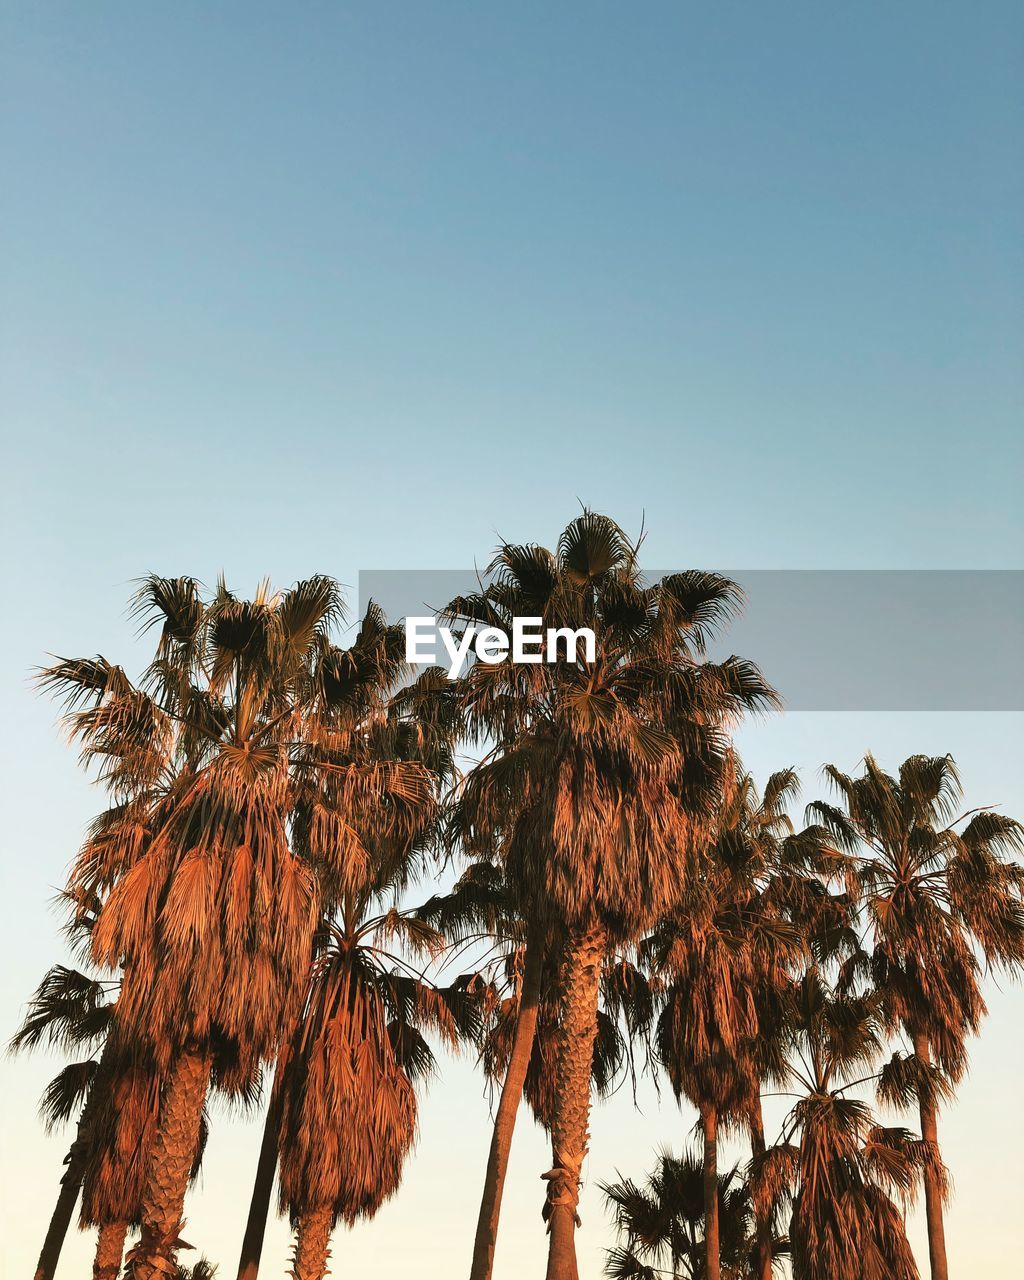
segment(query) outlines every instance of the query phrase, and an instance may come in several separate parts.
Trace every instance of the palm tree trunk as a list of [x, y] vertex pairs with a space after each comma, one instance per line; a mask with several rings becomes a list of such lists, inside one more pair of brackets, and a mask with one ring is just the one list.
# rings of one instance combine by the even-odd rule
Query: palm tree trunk
[[281, 1109], [280, 1100], [276, 1090], [271, 1093], [267, 1112], [247, 1221], [243, 1238], [238, 1269], [238, 1280], [257, 1280], [277, 1164], [278, 1150], [278, 1131]]
[[[772, 1224], [770, 1212], [758, 1210], [755, 1205], [755, 1239], [754, 1272], [755, 1280], [772, 1280]], [[763, 1157], [766, 1151], [766, 1146], [761, 1095], [759, 1091], [751, 1104], [749, 1127], [752, 1156], [756, 1159]]]
[[69, 1229], [84, 1176], [86, 1157], [86, 1145], [82, 1135], [85, 1114], [79, 1122], [77, 1137], [71, 1146], [65, 1160], [66, 1168], [60, 1180], [60, 1189], [43, 1244], [37, 1265], [34, 1280], [53, 1280], [64, 1240]]
[[100, 1224], [93, 1266], [93, 1280], [116, 1280], [120, 1272], [128, 1226], [128, 1222], [117, 1221]]
[[[931, 1276], [933, 1280], [948, 1280], [948, 1275], [943, 1216], [944, 1187], [941, 1169], [941, 1156], [937, 1134], [937, 1109], [934, 1095], [929, 1092], [922, 1094], [919, 1102], [922, 1139], [928, 1144], [928, 1154], [924, 1169], [925, 1205]], [[913, 1039], [915, 1055], [925, 1067], [930, 1066], [931, 1060], [927, 1036], [915, 1032]]]
[[39, 1258], [34, 1280], [53, 1280], [61, 1251], [84, 1179], [89, 1157], [98, 1103], [109, 1086], [109, 1069], [115, 1050], [115, 1037], [107, 1034], [88, 1095], [79, 1117], [75, 1139], [65, 1159], [66, 1169], [61, 1179], [61, 1187]]
[[295, 1280], [322, 1280], [326, 1273], [329, 1254], [329, 1244], [332, 1227], [332, 1211], [329, 1207], [316, 1209], [301, 1215], [298, 1222], [292, 1274]]
[[561, 969], [561, 1005], [557, 1044], [555, 1102], [553, 1129], [554, 1166], [545, 1176], [548, 1180], [546, 1209], [549, 1219], [550, 1238], [546, 1280], [578, 1280], [575, 1240], [581, 1168], [587, 1152], [591, 1080], [601, 972], [606, 943], [605, 929], [598, 925], [575, 931], [566, 942]]
[[720, 1244], [717, 1161], [717, 1136], [718, 1118], [717, 1109], [711, 1105], [700, 1108], [703, 1133], [703, 1181], [706, 1261], [705, 1274], [707, 1280], [720, 1280]]
[[174, 1264], [187, 1186], [199, 1144], [201, 1118], [211, 1072], [211, 1055], [207, 1052], [192, 1049], [183, 1051], [171, 1068], [161, 1098], [159, 1125], [150, 1155], [141, 1213], [142, 1225], [140, 1241], [129, 1253], [130, 1270], [135, 1280], [162, 1280], [166, 1262]]
[[[476, 1233], [470, 1280], [491, 1280], [503, 1189], [516, 1119], [533, 1050], [539, 1007], [544, 955], [544, 931], [535, 923], [531, 923], [527, 934], [524, 967], [514, 1039], [494, 1124]], [[239, 1280], [255, 1280], [255, 1277], [240, 1277]]]

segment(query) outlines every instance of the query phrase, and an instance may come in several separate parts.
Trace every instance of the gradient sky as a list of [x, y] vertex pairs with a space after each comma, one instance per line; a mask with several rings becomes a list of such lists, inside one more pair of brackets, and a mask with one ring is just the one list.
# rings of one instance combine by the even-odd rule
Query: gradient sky
[[[61, 949], [49, 898], [98, 803], [28, 681], [48, 652], [139, 657], [124, 610], [132, 579], [144, 572], [226, 574], [239, 591], [324, 569], [353, 585], [360, 568], [453, 568], [487, 557], [497, 537], [552, 540], [584, 499], [636, 530], [645, 516], [649, 564], [765, 567], [1020, 567], [1024, 300], [1024, 9], [1011, 4], [477, 4], [3, 4], [0, 8], [5, 616], [0, 642], [6, 753], [1, 1036], [11, 1034], [23, 999]], [[447, 1278], [467, 1259], [488, 1130], [480, 1081], [465, 1064], [446, 1067], [425, 1104], [422, 1139], [401, 1196], [373, 1224], [335, 1238], [334, 1271]], [[1024, 997], [992, 991], [992, 1018], [958, 1107], [943, 1124], [958, 1191], [948, 1230], [956, 1274], [1002, 1274], [1022, 1250], [1022, 1114], [999, 1103], [1018, 1088]], [[824, 758], [851, 769], [868, 746], [893, 765], [912, 750], [955, 752], [973, 800], [1024, 815], [1020, 716], [785, 716], [744, 735], [743, 748], [757, 772], [797, 762], [810, 799]], [[49, 1062], [4, 1063], [6, 1221], [0, 1239], [12, 1275], [24, 1274], [37, 1253], [67, 1138], [44, 1140], [32, 1114]], [[617, 1168], [639, 1175], [658, 1142], [681, 1143], [694, 1118], [648, 1096], [640, 1120], [624, 1092], [595, 1116], [581, 1252], [593, 1277], [610, 1236], [594, 1187]], [[233, 1275], [259, 1125], [219, 1119], [186, 1234]], [[497, 1278], [511, 1280], [541, 1257], [542, 1139], [526, 1123], [516, 1151]], [[278, 1224], [268, 1246], [267, 1275], [281, 1275], [288, 1237]], [[87, 1263], [89, 1240], [68, 1244], [60, 1280]]]

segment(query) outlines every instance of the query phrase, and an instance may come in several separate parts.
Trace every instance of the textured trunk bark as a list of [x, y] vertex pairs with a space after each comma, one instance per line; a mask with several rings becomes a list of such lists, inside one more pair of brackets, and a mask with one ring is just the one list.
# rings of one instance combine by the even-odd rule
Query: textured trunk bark
[[701, 1108], [701, 1116], [703, 1132], [703, 1175], [706, 1265], [705, 1270], [706, 1280], [720, 1280], [720, 1253], [717, 1154], [717, 1131], [718, 1119], [716, 1107]]
[[[476, 1233], [470, 1280], [491, 1280], [503, 1189], [516, 1119], [533, 1050], [538, 1014], [544, 957], [544, 930], [533, 924], [527, 935], [524, 968], [514, 1040], [494, 1124]], [[253, 1276], [243, 1280], [256, 1280]]]
[[329, 1256], [329, 1244], [332, 1226], [332, 1213], [330, 1208], [320, 1208], [300, 1216], [297, 1229], [292, 1275], [295, 1280], [322, 1280], [327, 1272], [327, 1263]]
[[128, 1222], [112, 1222], [102, 1224], [99, 1228], [93, 1267], [93, 1280], [116, 1280], [120, 1272], [128, 1226]]
[[72, 1144], [65, 1162], [66, 1167], [60, 1182], [60, 1190], [49, 1224], [36, 1268], [34, 1280], [53, 1280], [64, 1241], [71, 1222], [83, 1179], [86, 1160], [86, 1146], [83, 1136], [84, 1112], [83, 1120], [79, 1122], [78, 1135]]
[[560, 1019], [557, 1042], [555, 1109], [552, 1137], [555, 1159], [553, 1168], [546, 1176], [549, 1181], [546, 1206], [550, 1236], [546, 1280], [578, 1280], [575, 1240], [581, 1168], [587, 1152], [591, 1078], [596, 1031], [601, 969], [607, 939], [603, 927], [596, 926], [572, 934], [565, 945], [560, 976], [561, 998]]
[[166, 1263], [175, 1263], [176, 1243], [181, 1226], [185, 1195], [198, 1147], [202, 1112], [210, 1078], [211, 1056], [195, 1049], [182, 1053], [170, 1070], [161, 1099], [159, 1126], [150, 1155], [145, 1189], [142, 1202], [142, 1227], [140, 1241], [129, 1253], [130, 1274], [137, 1280], [154, 1280], [167, 1271]]
[[280, 1102], [275, 1090], [271, 1095], [265, 1123], [247, 1221], [243, 1238], [238, 1269], [238, 1280], [257, 1280], [277, 1164], [278, 1150], [278, 1128], [280, 1113]]
[[[949, 1280], [944, 1232], [943, 1205], [944, 1191], [939, 1166], [941, 1158], [937, 1134], [937, 1110], [934, 1098], [927, 1096], [920, 1100], [921, 1137], [929, 1144], [930, 1152], [924, 1171], [925, 1205], [931, 1276], [933, 1280]], [[931, 1060], [927, 1037], [915, 1033], [913, 1040], [915, 1055], [925, 1066], [930, 1066]]]
[[[755, 1235], [754, 1274], [755, 1280], [772, 1280], [772, 1223], [770, 1213], [755, 1211]], [[752, 1156], [763, 1157], [766, 1151], [762, 1105], [759, 1093], [752, 1105], [749, 1125]]]

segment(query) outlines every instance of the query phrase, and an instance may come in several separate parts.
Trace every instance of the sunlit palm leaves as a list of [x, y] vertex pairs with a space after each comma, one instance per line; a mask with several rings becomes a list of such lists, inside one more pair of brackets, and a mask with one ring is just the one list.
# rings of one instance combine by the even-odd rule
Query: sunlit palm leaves
[[790, 1231], [794, 1280], [916, 1280], [918, 1271], [906, 1237], [900, 1203], [911, 1199], [924, 1157], [923, 1145], [905, 1130], [880, 1128], [865, 1101], [849, 1093], [862, 1080], [869, 1079], [884, 1044], [879, 995], [845, 996], [833, 991], [814, 967], [801, 979], [794, 1003], [795, 1044], [791, 1075], [801, 1095], [789, 1115], [781, 1145], [768, 1152], [761, 1174], [762, 1188], [776, 1182], [773, 1192], [776, 1202], [787, 1192], [793, 1197]]
[[936, 1106], [967, 1069], [967, 1037], [977, 1033], [986, 1010], [981, 988], [983, 965], [1012, 971], [1024, 961], [1024, 868], [1005, 859], [1024, 850], [1024, 829], [1014, 820], [989, 810], [957, 815], [962, 785], [951, 757], [912, 756], [903, 762], [896, 777], [887, 774], [869, 754], [860, 777], [851, 777], [829, 764], [823, 771], [842, 801], [842, 807], [820, 802], [809, 806], [809, 813], [827, 825], [850, 853], [870, 932], [871, 950], [862, 963], [882, 997], [887, 1030], [904, 1032], [913, 1050], [913, 1061], [897, 1054], [882, 1076], [880, 1088], [885, 1100], [904, 1104], [916, 1096], [927, 1153], [924, 1176], [933, 1280], [945, 1280], [947, 1273], [942, 1206], [948, 1181], [938, 1148]]
[[556, 1161], [549, 1177], [548, 1206], [552, 1234], [549, 1276], [573, 1276], [577, 1183], [587, 1147], [587, 1119], [601, 969], [609, 939], [630, 939], [679, 900], [714, 806], [727, 726], [747, 709], [771, 704], [775, 697], [753, 666], [733, 658], [721, 664], [698, 662], [710, 634], [728, 619], [740, 600], [736, 584], [705, 574], [680, 574], [653, 586], [642, 578], [635, 547], [612, 520], [587, 510], [564, 530], [553, 552], [537, 545], [502, 544], [487, 570], [491, 580], [477, 593], [450, 602], [448, 616], [457, 623], [495, 625], [509, 632], [515, 616], [538, 617], [544, 628], [592, 629], [598, 641], [594, 663], [584, 661], [475, 663], [463, 679], [463, 702], [470, 738], [492, 745], [491, 755], [471, 773], [459, 801], [462, 831], [471, 848], [500, 855], [513, 882], [528, 889], [532, 902], [544, 901], [567, 935], [562, 951], [558, 1062], [553, 1133]]
[[[703, 1280], [706, 1274], [704, 1227], [704, 1176], [701, 1159], [687, 1152], [679, 1159], [663, 1152], [655, 1168], [640, 1185], [627, 1178], [601, 1185], [607, 1204], [612, 1211], [620, 1244], [607, 1252], [605, 1273], [614, 1280], [655, 1280], [666, 1275], [676, 1280]], [[734, 1167], [716, 1179], [722, 1272], [728, 1280], [738, 1280], [747, 1276], [753, 1226], [750, 1201], [738, 1169]]]
[[359, 1217], [372, 1217], [399, 1186], [404, 1164], [415, 1140], [417, 1125], [416, 1083], [433, 1073], [434, 1057], [423, 1031], [435, 1032], [451, 1047], [464, 1035], [475, 1039], [480, 1021], [476, 1002], [461, 988], [441, 990], [417, 976], [387, 949], [401, 939], [407, 953], [439, 953], [444, 941], [423, 922], [392, 910], [380, 915], [363, 915], [373, 896], [368, 894], [357, 905], [343, 902], [312, 969], [308, 994], [299, 1022], [281, 1058], [276, 1089], [279, 1101], [280, 1201], [297, 1228], [296, 1272], [306, 1280], [324, 1274], [330, 1230], [338, 1217], [350, 1225]]
[[[276, 595], [263, 585], [252, 600], [238, 599], [222, 583], [207, 598], [193, 579], [147, 579], [135, 604], [144, 628], [158, 631], [155, 657], [138, 685], [102, 659], [57, 663], [41, 677], [65, 701], [69, 730], [89, 761], [96, 760], [115, 803], [95, 824], [71, 873], [71, 892], [83, 912], [95, 913], [90, 950], [99, 965], [124, 971], [116, 1016], [128, 1039], [178, 1082], [186, 1068], [194, 1083], [187, 1098], [174, 1086], [165, 1091], [164, 1103], [178, 1107], [162, 1126], [151, 1164], [152, 1213], [162, 1221], [144, 1224], [143, 1243], [133, 1262], [144, 1276], [153, 1257], [173, 1253], [177, 1220], [205, 1085], [218, 1045], [234, 1046], [243, 1076], [260, 1059], [271, 1060], [302, 999], [321, 900], [369, 857], [360, 835], [371, 829], [365, 814], [373, 810], [378, 831], [389, 837], [434, 800], [424, 767], [413, 760], [380, 762], [365, 749], [367, 726], [386, 717], [373, 706], [402, 676], [398, 635], [371, 609], [354, 652], [337, 649], [330, 632], [340, 615], [340, 594], [332, 580], [319, 576]], [[159, 1146], [173, 1127], [175, 1150]]]
[[[715, 1187], [718, 1123], [746, 1124], [761, 1141], [760, 1087], [765, 1079], [783, 1077], [787, 1030], [786, 995], [790, 974], [808, 951], [804, 935], [792, 921], [795, 871], [788, 846], [794, 835], [784, 804], [793, 797], [798, 782], [792, 769], [773, 774], [760, 798], [751, 779], [731, 756], [727, 761], [714, 834], [685, 893], [644, 942], [640, 953], [656, 977], [658, 1016], [654, 1031], [655, 1048], [677, 1098], [686, 1096], [700, 1111], [707, 1188]], [[719, 1274], [717, 1204], [710, 1200], [705, 1231], [708, 1276]], [[757, 1228], [764, 1269], [770, 1265], [771, 1206], [761, 1206]]]
[[[57, 966], [35, 993], [15, 1046], [51, 1045], [74, 1054], [43, 1099], [49, 1122], [82, 1121], [51, 1237], [83, 1180], [83, 1221], [101, 1226], [96, 1274], [115, 1275], [127, 1221], [143, 1227], [128, 1264], [139, 1280], [174, 1272], [185, 1183], [198, 1164], [203, 1101], [210, 1083], [252, 1104], [264, 1070], [276, 1064], [262, 1218], [279, 1155], [281, 1202], [297, 1226], [297, 1280], [321, 1280], [334, 1224], [371, 1216], [397, 1188], [417, 1131], [418, 1085], [434, 1069], [434, 1043], [471, 1042], [489, 1079], [503, 1081], [473, 1264], [473, 1280], [490, 1277], [500, 1194], [517, 1105], [524, 1094], [551, 1135], [549, 1280], [575, 1277], [574, 1230], [591, 1097], [639, 1066], [666, 1070], [672, 1090], [701, 1112], [702, 1160], [664, 1158], [643, 1187], [624, 1180], [606, 1187], [622, 1237], [611, 1275], [768, 1278], [788, 1220], [795, 1280], [914, 1280], [902, 1213], [924, 1175], [933, 1280], [946, 1280], [941, 1205], [947, 1188], [934, 1115], [966, 1070], [968, 1038], [981, 1028], [985, 970], [1019, 971], [1024, 958], [1024, 834], [1016, 821], [985, 810], [959, 814], [960, 782], [951, 758], [913, 756], [891, 777], [868, 755], [860, 777], [824, 770], [840, 801], [809, 806], [810, 825], [794, 831], [795, 772], [780, 770], [758, 791], [731, 754], [730, 735], [741, 715], [777, 703], [755, 665], [737, 658], [708, 661], [708, 647], [743, 604], [737, 584], [700, 570], [645, 580], [634, 544], [611, 519], [584, 510], [550, 549], [502, 542], [477, 591], [449, 603], [447, 622], [511, 629], [515, 616], [597, 636], [596, 660], [474, 662], [459, 681], [404, 669], [404, 634], [371, 603], [347, 648], [335, 638], [344, 613], [337, 583], [318, 575], [277, 593], [264, 582], [249, 600], [189, 578], [146, 578], [132, 606], [155, 651], [139, 680], [101, 656], [56, 661], [40, 679], [62, 702], [68, 732], [108, 792], [71, 871], [67, 897], [87, 953], [118, 986]], [[438, 849], [466, 863], [455, 889], [409, 911], [407, 897]], [[748, 1132], [753, 1156], [744, 1174], [716, 1175], [718, 1122]], [[766, 1082], [799, 1093], [778, 1143], [766, 1141], [760, 1099]], [[920, 1108], [922, 1137], [878, 1124], [865, 1097], [874, 1086], [884, 1103]], [[477, 969], [442, 988], [431, 967], [469, 952]], [[464, 740], [483, 757], [463, 778], [455, 763]]]

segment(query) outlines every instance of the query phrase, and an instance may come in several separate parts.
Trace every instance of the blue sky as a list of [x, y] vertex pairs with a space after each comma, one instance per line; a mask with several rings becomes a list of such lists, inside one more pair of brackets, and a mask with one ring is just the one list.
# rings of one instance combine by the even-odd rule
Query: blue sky
[[[649, 563], [760, 568], [1020, 567], [1022, 447], [1024, 14], [1018, 5], [471, 4], [9, 4], [2, 6], [0, 295], [7, 624], [0, 633], [8, 750], [4, 874], [22, 907], [5, 932], [3, 1031], [60, 944], [45, 903], [96, 804], [27, 679], [47, 652], [135, 654], [123, 605], [141, 572], [227, 574], [240, 589], [325, 569], [354, 585], [360, 568], [453, 568], [487, 556], [496, 537], [552, 539], [584, 499], [636, 529], [646, 515]], [[850, 768], [864, 748], [954, 750], [975, 793], [1024, 814], [1024, 794], [1004, 761], [1020, 749], [1020, 716], [913, 721], [790, 718], [749, 744], [759, 769], [795, 760], [811, 772], [828, 753]], [[12, 1130], [25, 1154], [4, 1246], [20, 1267], [36, 1250], [59, 1144], [44, 1145], [31, 1116], [43, 1066], [11, 1066]], [[474, 1185], [486, 1138], [484, 1111], [465, 1126], [465, 1165], [432, 1165], [429, 1141], [479, 1089], [467, 1071], [435, 1087], [414, 1183], [393, 1208], [389, 1240], [439, 1182]], [[964, 1265], [1003, 1261], [1021, 1246], [1016, 1224], [985, 1226], [965, 1209], [950, 1231]], [[994, 1181], [1019, 1190], [1020, 1121], [1000, 1119], [1001, 1134], [963, 1138], [979, 1173], [1006, 1148]], [[227, 1173], [203, 1195], [212, 1253], [229, 1271], [236, 1241], [230, 1208], [242, 1194]], [[975, 1076], [991, 1082], [1020, 1045], [1021, 997], [1007, 994], [1002, 1033], [977, 1049]], [[608, 1122], [625, 1146], [604, 1151], [595, 1178], [645, 1159], [624, 1097]], [[535, 1253], [537, 1194], [528, 1169], [510, 1270]], [[243, 1128], [224, 1128], [216, 1168], [247, 1182]], [[357, 1258], [382, 1238], [375, 1226], [345, 1244]], [[982, 1123], [981, 1094], [955, 1123]], [[608, 1232], [591, 1209], [595, 1251]], [[461, 1209], [446, 1229], [466, 1234]], [[379, 1274], [401, 1274], [397, 1253]]]

